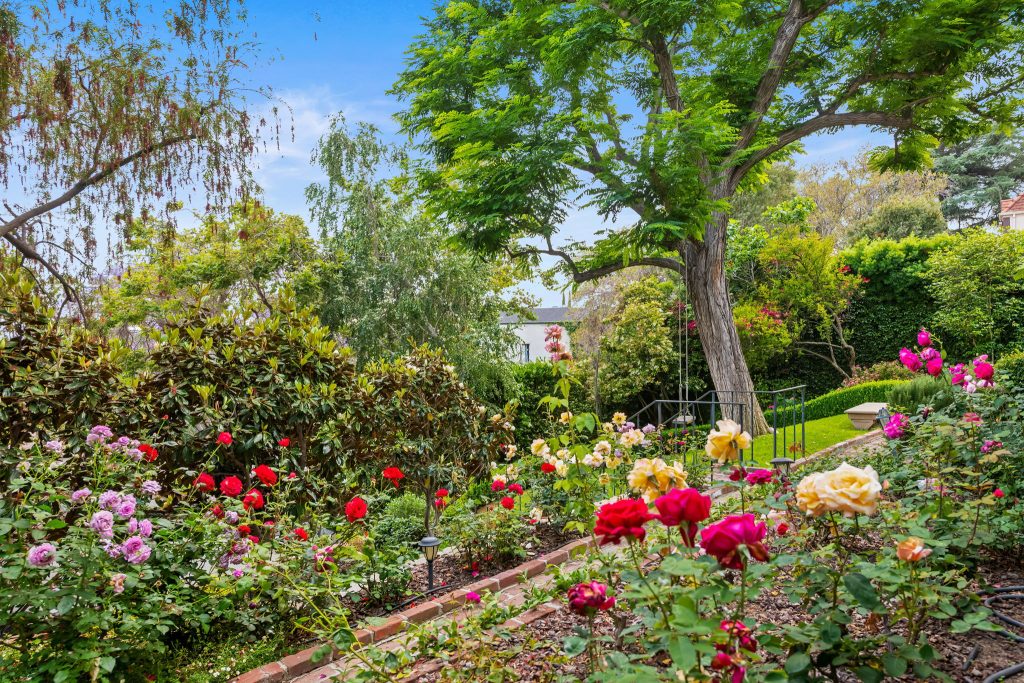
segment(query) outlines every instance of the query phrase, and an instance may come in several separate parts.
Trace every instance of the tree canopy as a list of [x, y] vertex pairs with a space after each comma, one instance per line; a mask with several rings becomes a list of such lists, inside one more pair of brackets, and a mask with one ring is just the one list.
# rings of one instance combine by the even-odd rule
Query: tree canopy
[[3, 185], [5, 217], [0, 218], [0, 237], [25, 257], [63, 281], [68, 297], [77, 296], [54, 261], [69, 252], [88, 268], [98, 242], [94, 228], [102, 224], [115, 244], [135, 216], [178, 207], [177, 199], [205, 200], [207, 208], [222, 207], [244, 195], [253, 185], [246, 162], [257, 149], [260, 128], [268, 123], [250, 117], [244, 92], [259, 92], [243, 77], [254, 54], [254, 45], [240, 34], [244, 14], [235, 3], [218, 0], [178, 0], [158, 9], [139, 7], [138, 3], [92, 2], [5, 3], [0, 10], [0, 176]]

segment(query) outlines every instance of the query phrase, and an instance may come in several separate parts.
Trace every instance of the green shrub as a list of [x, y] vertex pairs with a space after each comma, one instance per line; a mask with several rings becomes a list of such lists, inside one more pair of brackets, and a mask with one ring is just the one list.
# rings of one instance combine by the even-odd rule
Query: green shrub
[[859, 366], [855, 369], [853, 376], [843, 382], [843, 387], [851, 387], [870, 382], [890, 380], [899, 380], [908, 381], [914, 378], [915, 373], [910, 370], [897, 360], [879, 361], [867, 367]]
[[888, 401], [893, 410], [905, 413], [916, 413], [920, 405], [931, 405], [936, 408], [943, 408], [951, 402], [947, 399], [936, 399], [937, 395], [944, 389], [949, 388], [948, 380], [927, 375], [920, 375], [913, 380], [895, 387], [889, 392]]
[[[896, 387], [908, 383], [900, 380], [886, 380], [884, 381], [868, 382], [851, 387], [844, 387], [807, 401], [804, 407], [804, 416], [806, 421], [815, 420], [841, 414], [848, 409], [867, 402], [886, 402], [890, 391]], [[800, 406], [798, 405], [790, 409], [778, 410], [778, 423], [782, 424], [791, 419], [793, 414], [791, 410], [796, 413], [795, 417], [799, 419]], [[770, 425], [773, 421], [772, 412], [768, 411], [766, 416]]]
[[[547, 435], [553, 426], [553, 420], [546, 407], [539, 405], [540, 400], [553, 392], [557, 379], [551, 363], [545, 360], [539, 360], [528, 363], [516, 365], [513, 371], [517, 382], [519, 391], [516, 397], [519, 404], [515, 426], [518, 445], [522, 448], [528, 447], [534, 438]], [[593, 404], [589, 389], [589, 377], [582, 367], [574, 367], [571, 378], [570, 410], [577, 414], [593, 411]]]
[[411, 493], [405, 493], [387, 503], [382, 513], [377, 516], [373, 524], [372, 535], [383, 544], [408, 546], [420, 540], [424, 534], [425, 499], [421, 496]]
[[1010, 354], [1006, 355], [999, 359], [995, 366], [999, 375], [999, 381], [1017, 387], [1024, 387], [1024, 351], [1018, 351]]

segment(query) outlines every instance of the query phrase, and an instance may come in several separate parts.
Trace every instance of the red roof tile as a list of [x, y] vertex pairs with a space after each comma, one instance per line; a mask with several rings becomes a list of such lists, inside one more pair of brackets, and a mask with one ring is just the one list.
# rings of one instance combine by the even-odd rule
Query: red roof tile
[[1002, 200], [1000, 206], [1000, 213], [1024, 212], [1024, 193], [1013, 199]]

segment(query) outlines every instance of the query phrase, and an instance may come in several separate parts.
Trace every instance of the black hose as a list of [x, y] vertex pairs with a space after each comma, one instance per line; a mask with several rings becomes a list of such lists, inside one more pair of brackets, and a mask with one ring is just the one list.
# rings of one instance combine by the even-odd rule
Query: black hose
[[[1024, 623], [1002, 613], [994, 607], [993, 603], [1003, 600], [1024, 600], [1024, 585], [1017, 585], [990, 589], [982, 592], [988, 594], [995, 594], [983, 599], [983, 604], [991, 610], [995, 618], [1008, 625], [1024, 629]], [[1024, 661], [996, 672], [984, 679], [982, 683], [995, 683], [1015, 674], [1024, 672]], [[996, 632], [1016, 642], [1024, 643], [1024, 637], [1010, 631], [1003, 629]], [[972, 652], [964, 666], [965, 670], [977, 655], [977, 647]]]

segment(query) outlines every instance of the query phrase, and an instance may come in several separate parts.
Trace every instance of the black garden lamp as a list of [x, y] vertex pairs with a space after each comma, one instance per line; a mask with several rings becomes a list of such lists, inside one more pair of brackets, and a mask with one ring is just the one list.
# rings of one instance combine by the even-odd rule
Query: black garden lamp
[[790, 466], [796, 462], [792, 458], [784, 457], [772, 459], [770, 462], [776, 470], [781, 472], [788, 479], [790, 472]]
[[433, 563], [436, 557], [441, 540], [433, 536], [428, 536], [421, 539], [417, 544], [423, 553], [427, 564], [428, 580], [428, 593], [433, 590]]

